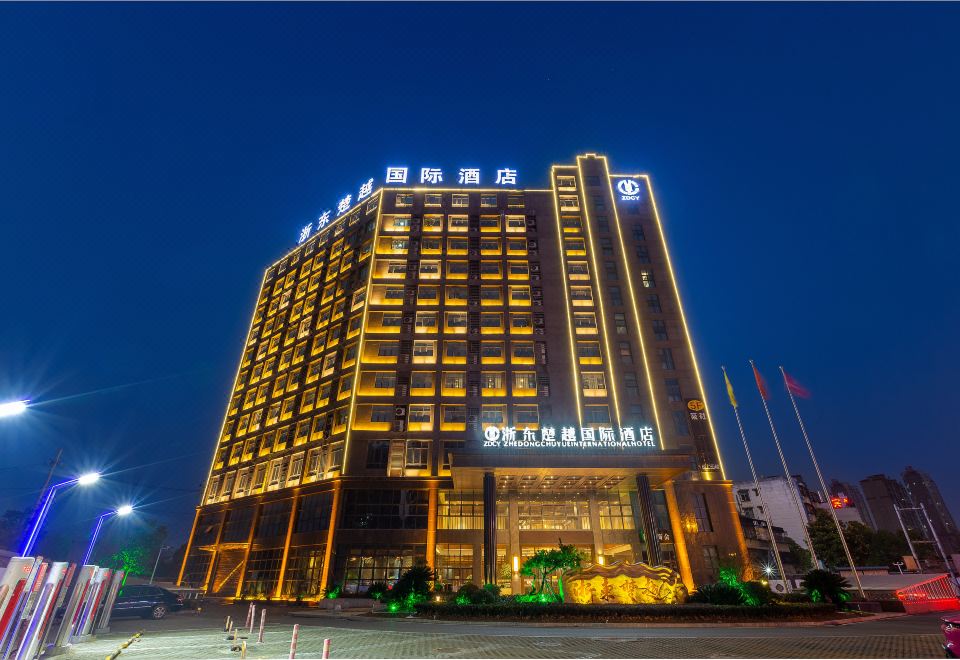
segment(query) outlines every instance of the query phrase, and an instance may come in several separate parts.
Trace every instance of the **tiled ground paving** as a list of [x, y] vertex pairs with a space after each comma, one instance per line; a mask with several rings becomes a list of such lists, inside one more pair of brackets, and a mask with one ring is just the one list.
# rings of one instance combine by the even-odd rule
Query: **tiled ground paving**
[[[324, 626], [322, 621], [306, 620], [301, 624], [297, 658], [320, 658], [324, 637], [332, 638], [331, 658], [679, 658], [690, 657], [713, 658], [733, 657], [754, 658], [908, 658], [943, 657], [939, 634], [884, 634], [875, 630], [858, 635], [850, 626], [835, 629], [835, 636], [818, 628], [816, 634], [805, 628], [764, 629], [751, 636], [749, 630], [739, 629], [736, 636], [722, 634], [725, 629], [705, 628], [698, 631], [704, 636], [692, 636], [689, 628], [675, 634], [659, 628], [655, 633], [641, 629], [623, 630], [623, 637], [596, 636], [595, 628], [574, 628], [557, 635], [555, 628], [539, 637], [529, 631], [522, 635], [482, 633], [483, 628], [473, 627], [477, 632], [461, 632], [462, 626], [448, 632], [414, 632]], [[121, 659], [226, 658], [239, 656], [239, 652], [232, 652], [223, 632], [209, 629], [175, 630], [148, 630], [141, 639], [122, 652]], [[251, 643], [248, 648], [248, 658], [287, 658], [292, 624], [268, 625], [264, 644]], [[68, 657], [87, 659], [106, 657], [131, 635], [128, 631], [115, 633], [75, 647]], [[198, 621], [183, 622], [195, 625]]]

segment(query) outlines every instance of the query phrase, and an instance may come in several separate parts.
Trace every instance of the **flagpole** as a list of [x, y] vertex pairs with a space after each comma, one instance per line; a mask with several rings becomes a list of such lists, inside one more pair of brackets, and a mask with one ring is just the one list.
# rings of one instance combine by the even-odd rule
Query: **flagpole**
[[[800, 520], [804, 536], [811, 556], [812, 564], [815, 568], [819, 568], [819, 563], [808, 531], [806, 513], [803, 508], [797, 488], [794, 482], [784, 455], [766, 399], [762, 391], [759, 391], [759, 382], [758, 385], [758, 390], [760, 394], [763, 407], [765, 411], [786, 478], [786, 484], [792, 495]], [[748, 360], [756, 375], [757, 372], [753, 360]]]
[[[784, 570], [779, 549], [774, 532], [769, 511], [764, 502], [757, 474], [750, 450], [747, 441], [739, 413], [738, 406], [734, 404], [734, 400], [730, 399], [733, 408], [755, 487], [770, 539], [779, 574], [784, 583], [787, 593], [791, 592], [790, 584]], [[721, 366], [726, 380], [729, 383], [725, 367]]]
[[[829, 494], [811, 443], [797, 405], [793, 392], [788, 383], [784, 368], [779, 366], [790, 399], [794, 409], [807, 447], [820, 484], [825, 496], [829, 498]], [[860, 577], [850, 552], [841, 526], [831, 502], [829, 510], [840, 538], [842, 546], [855, 580], [861, 598], [866, 598], [861, 582]]]

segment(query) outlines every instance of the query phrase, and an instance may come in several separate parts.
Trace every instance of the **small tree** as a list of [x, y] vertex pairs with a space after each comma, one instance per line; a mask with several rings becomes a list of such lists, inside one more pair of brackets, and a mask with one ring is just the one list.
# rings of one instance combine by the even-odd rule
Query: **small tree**
[[[549, 550], [539, 550], [521, 566], [521, 575], [533, 578], [532, 593], [540, 599], [549, 599], [564, 602], [563, 578], [569, 573], [580, 569], [582, 565], [583, 555], [579, 550], [572, 545], [560, 542], [557, 549]], [[553, 583], [554, 577], [558, 583], [555, 591]]]
[[847, 580], [839, 574], [819, 569], [815, 569], [807, 573], [804, 577], [803, 587], [813, 602], [828, 601], [836, 605], [841, 605], [851, 598], [847, 590], [850, 586]]

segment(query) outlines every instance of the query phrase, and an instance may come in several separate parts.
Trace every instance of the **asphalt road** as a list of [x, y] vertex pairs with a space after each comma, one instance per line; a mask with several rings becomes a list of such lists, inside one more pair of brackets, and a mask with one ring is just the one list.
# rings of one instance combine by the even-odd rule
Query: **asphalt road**
[[[898, 658], [943, 657], [939, 624], [940, 614], [891, 618], [837, 626], [773, 627], [719, 627], [702, 625], [686, 627], [606, 626], [598, 624], [535, 626], [519, 623], [488, 624], [379, 618], [347, 613], [304, 617], [285, 607], [269, 606], [264, 644], [256, 643], [256, 631], [248, 643], [248, 658], [288, 658], [292, 627], [300, 623], [297, 658], [320, 658], [324, 638], [331, 639], [331, 658], [683, 658], [687, 657], [798, 658]], [[104, 658], [135, 632], [143, 630], [143, 637], [121, 653], [121, 658], [209, 658], [240, 657], [221, 629], [228, 613], [242, 625], [246, 617], [247, 604], [229, 606], [207, 605], [202, 613], [188, 612], [173, 614], [162, 620], [114, 619], [110, 634], [72, 648], [73, 658]]]

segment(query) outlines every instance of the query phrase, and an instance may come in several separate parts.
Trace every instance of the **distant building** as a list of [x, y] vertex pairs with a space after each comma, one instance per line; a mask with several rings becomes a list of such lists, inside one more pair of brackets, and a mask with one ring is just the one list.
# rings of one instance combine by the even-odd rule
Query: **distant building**
[[[768, 577], [780, 578], [776, 574], [776, 561], [765, 520], [741, 515], [740, 520], [747, 546], [749, 558], [752, 565]], [[787, 577], [800, 573], [797, 563], [797, 559], [791, 555], [785, 531], [782, 527], [771, 525], [784, 568]]]
[[[825, 500], [815, 491], [811, 491], [799, 475], [793, 475], [789, 485], [785, 477], [761, 477], [759, 481], [764, 502], [771, 517], [772, 524], [782, 528], [788, 536], [802, 546], [806, 548], [804, 526], [812, 520], [818, 507]], [[733, 488], [736, 494], [736, 502], [741, 514], [749, 518], [763, 519], [764, 508], [760, 504], [758, 494], [753, 481], [734, 482]], [[794, 498], [791, 492], [791, 487], [799, 495], [804, 511], [803, 517], [798, 513]]]
[[938, 537], [944, 548], [946, 554], [956, 553], [960, 552], [960, 535], [955, 521], [941, 494], [937, 485], [929, 475], [908, 465], [902, 474], [903, 482], [912, 501], [918, 506], [922, 504]]
[[[870, 510], [876, 529], [888, 531], [899, 534], [903, 533], [897, 514], [896, 508], [905, 509], [912, 509], [914, 505], [907, 491], [900, 482], [883, 474], [874, 474], [860, 481], [866, 502]], [[901, 510], [900, 514], [907, 529], [923, 537], [926, 537], [925, 528], [918, 511], [908, 510]]]
[[856, 520], [876, 529], [876, 526], [861, 490], [855, 483], [841, 481], [833, 479], [829, 485], [831, 505], [834, 498], [839, 498], [842, 505], [838, 510], [838, 518], [842, 521]]

